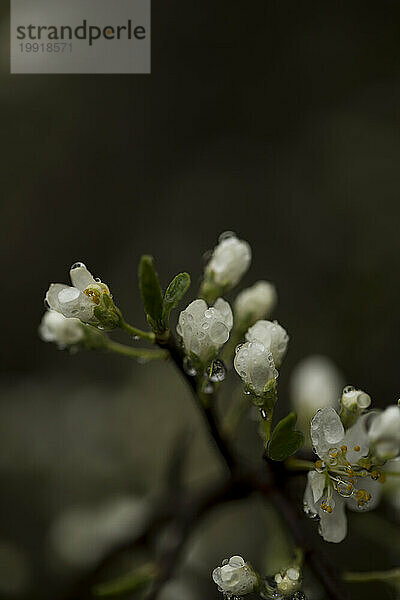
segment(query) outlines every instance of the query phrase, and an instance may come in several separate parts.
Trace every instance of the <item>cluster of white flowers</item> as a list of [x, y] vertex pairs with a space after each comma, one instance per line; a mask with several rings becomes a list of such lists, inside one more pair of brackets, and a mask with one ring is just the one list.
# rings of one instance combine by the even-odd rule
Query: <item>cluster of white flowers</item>
[[198, 299], [194, 301], [183, 311], [180, 314], [177, 327], [177, 332], [182, 338], [186, 354], [190, 357], [199, 360], [202, 364], [206, 364], [214, 358], [223, 344], [229, 339], [229, 335], [233, 325], [233, 316], [229, 303], [218, 297], [213, 307], [209, 308], [203, 299]]
[[[319, 529], [322, 536], [326, 541], [339, 542], [345, 538], [347, 530], [346, 506], [352, 510], [359, 511], [372, 510], [379, 501], [381, 493], [381, 485], [385, 480], [385, 473], [382, 467], [386, 461], [399, 455], [400, 449], [400, 407], [391, 406], [381, 413], [375, 412], [365, 413], [358, 417], [353, 425], [346, 430], [338, 413], [331, 407], [325, 407], [317, 412], [311, 423], [311, 437], [314, 449], [319, 458], [315, 464], [315, 470], [308, 473], [308, 481], [304, 497], [304, 509], [312, 517], [319, 517]], [[355, 397], [361, 399], [362, 406], [368, 407], [370, 400], [368, 395], [358, 389]]]
[[278, 376], [277, 368], [281, 366], [282, 361], [286, 352], [289, 338], [285, 330], [276, 322], [260, 320], [253, 325], [247, 332], [245, 337], [247, 341], [237, 347], [234, 361], [234, 365], [236, 370], [246, 385], [250, 392], [256, 396], [262, 396], [274, 383]]
[[242, 596], [251, 593], [257, 584], [257, 576], [251, 566], [240, 556], [234, 556], [229, 559], [225, 559], [222, 563], [222, 566], [215, 568], [212, 574], [212, 578], [217, 585], [219, 590], [228, 596]]
[[93, 334], [86, 325], [90, 324], [103, 329], [113, 328], [117, 326], [120, 319], [120, 315], [112, 300], [108, 286], [92, 276], [84, 264], [79, 262], [74, 264], [70, 270], [71, 286], [64, 284], [51, 284], [46, 294], [45, 303], [48, 310], [43, 317], [39, 329], [39, 334], [44, 341], [56, 343], [60, 348], [75, 347], [84, 343], [93, 348], [101, 346], [101, 340], [99, 335]]
[[46, 301], [49, 308], [63, 314], [66, 318], [75, 317], [87, 323], [97, 322], [94, 313], [96, 307], [100, 302], [100, 298], [103, 293], [109, 294], [109, 290], [107, 286], [99, 280], [95, 280], [84, 264], [78, 262], [73, 265], [70, 270], [70, 275], [72, 286], [64, 284], [51, 284], [46, 295]]

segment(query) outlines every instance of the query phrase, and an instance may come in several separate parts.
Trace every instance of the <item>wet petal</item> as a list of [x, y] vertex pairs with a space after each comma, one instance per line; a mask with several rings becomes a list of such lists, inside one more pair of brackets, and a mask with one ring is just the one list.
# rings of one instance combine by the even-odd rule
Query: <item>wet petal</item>
[[362, 488], [363, 489], [370, 493], [371, 497], [370, 501], [366, 503], [363, 507], [359, 507], [355, 496], [350, 496], [352, 497], [346, 499], [346, 503], [349, 509], [356, 512], [366, 512], [374, 509], [378, 505], [381, 498], [382, 492], [382, 485], [379, 481], [375, 481], [368, 477], [369, 478], [363, 478], [361, 482], [357, 485], [358, 489]]
[[332, 513], [328, 513], [319, 508], [318, 509], [318, 513], [320, 517], [320, 533], [325, 541], [336, 543], [343, 541], [347, 533], [347, 518], [345, 512], [345, 501], [337, 494], [335, 494], [335, 504]]
[[354, 425], [347, 430], [342, 442], [342, 445], [347, 445], [346, 459], [352, 464], [357, 463], [359, 459], [368, 455], [370, 445], [366, 427], [366, 420], [369, 415], [362, 415]]
[[85, 290], [89, 285], [97, 284], [95, 280], [91, 274], [85, 266], [80, 266], [70, 270], [70, 276], [72, 284], [75, 287], [81, 291]]
[[313, 445], [318, 455], [322, 458], [326, 455], [330, 448], [339, 446], [344, 436], [344, 429], [339, 416], [333, 408], [329, 407], [325, 407], [317, 412], [311, 422], [310, 432]]
[[51, 284], [46, 294], [45, 299], [51, 309], [58, 311], [56, 312], [61, 312], [60, 306], [58, 298], [59, 293], [64, 289], [70, 287], [64, 284]]
[[308, 480], [312, 489], [313, 499], [315, 503], [322, 497], [326, 483], [326, 479], [325, 474], [316, 472], [317, 471], [311, 471], [308, 476]]

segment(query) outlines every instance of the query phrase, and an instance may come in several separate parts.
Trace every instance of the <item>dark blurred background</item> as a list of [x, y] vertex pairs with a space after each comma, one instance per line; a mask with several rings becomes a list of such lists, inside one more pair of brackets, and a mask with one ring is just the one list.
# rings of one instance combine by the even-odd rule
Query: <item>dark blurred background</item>
[[[283, 405], [291, 368], [304, 356], [318, 352], [329, 355], [346, 375], [347, 381], [371, 393], [375, 405], [383, 406], [398, 399], [399, 318], [399, 198], [400, 2], [255, 0], [251, 2], [152, 1], [152, 74], [132, 76], [9, 75], [9, 6], [0, 0], [1, 217], [2, 315], [0, 433], [0, 597], [57, 598], [86, 564], [68, 565], [59, 540], [65, 519], [88, 524], [88, 513], [122, 502], [129, 509], [159, 487], [169, 445], [186, 419], [196, 433], [189, 459], [188, 479], [194, 485], [221, 472], [184, 385], [167, 365], [138, 366], [127, 359], [101, 354], [68, 355], [38, 340], [37, 327], [42, 315], [44, 294], [50, 282], [68, 282], [68, 267], [79, 259], [108, 284], [130, 323], [145, 326], [137, 285], [137, 264], [141, 253], [153, 253], [164, 285], [181, 269], [192, 272], [192, 298], [203, 269], [202, 255], [225, 229], [233, 230], [253, 245], [253, 265], [242, 283], [243, 287], [262, 277], [275, 282], [280, 296], [276, 316], [291, 334], [290, 350], [280, 382]], [[199, 538], [190, 545], [187, 567], [164, 598], [218, 598], [208, 572], [226, 555], [247, 553], [255, 561], [271, 534], [261, 535], [258, 525], [262, 507], [222, 509], [203, 531], [212, 540], [211, 549]], [[380, 549], [378, 558], [359, 554], [366, 541], [347, 541], [330, 551], [353, 568], [396, 566], [400, 541], [392, 529], [398, 551]], [[393, 597], [391, 591], [378, 588], [383, 597]]]

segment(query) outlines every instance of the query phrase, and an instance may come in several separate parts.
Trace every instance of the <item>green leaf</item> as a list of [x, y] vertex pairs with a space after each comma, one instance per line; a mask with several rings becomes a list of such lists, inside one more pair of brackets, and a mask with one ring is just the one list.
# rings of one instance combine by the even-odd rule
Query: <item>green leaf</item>
[[164, 296], [163, 307], [163, 317], [165, 322], [167, 322], [169, 318], [171, 311], [176, 307], [187, 291], [190, 285], [191, 281], [189, 273], [184, 272], [179, 274], [172, 280], [167, 289]]
[[140, 290], [145, 310], [149, 323], [156, 333], [162, 332], [164, 329], [163, 318], [163, 300], [161, 287], [159, 281], [158, 276], [155, 270], [152, 257], [148, 255], [144, 255], [141, 259], [139, 267], [139, 282]]
[[304, 443], [304, 435], [300, 432], [294, 429], [297, 419], [296, 413], [291, 412], [276, 425], [271, 437], [268, 448], [268, 455], [272, 460], [279, 461], [283, 461], [296, 452]]

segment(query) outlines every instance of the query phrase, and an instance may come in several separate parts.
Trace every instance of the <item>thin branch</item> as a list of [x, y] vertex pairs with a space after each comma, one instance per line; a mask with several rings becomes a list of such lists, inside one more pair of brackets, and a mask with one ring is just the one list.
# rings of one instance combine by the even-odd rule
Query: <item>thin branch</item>
[[162, 340], [158, 341], [159, 348], [166, 348], [170, 353], [170, 355], [176, 367], [188, 384], [198, 407], [205, 420], [208, 430], [227, 466], [231, 472], [235, 470], [237, 462], [230, 448], [228, 443], [221, 435], [217, 422], [214, 406], [215, 403], [212, 395], [210, 395], [207, 407], [202, 401], [198, 393], [196, 377], [191, 376], [186, 373], [183, 364], [183, 360], [184, 356], [182, 351], [171, 334], [169, 338], [166, 342]]

